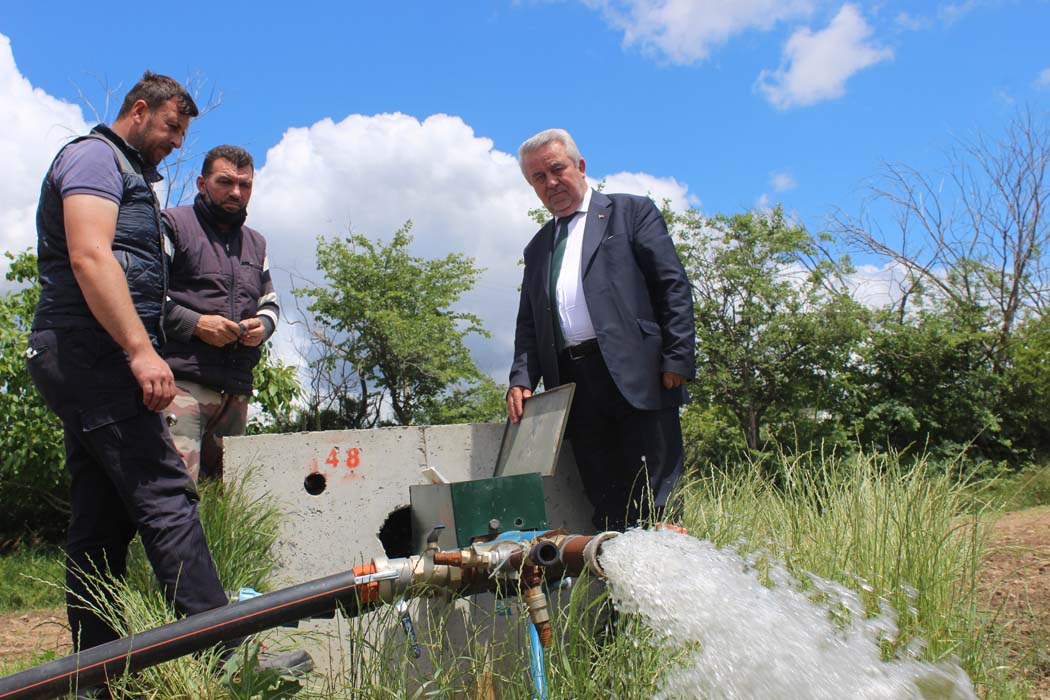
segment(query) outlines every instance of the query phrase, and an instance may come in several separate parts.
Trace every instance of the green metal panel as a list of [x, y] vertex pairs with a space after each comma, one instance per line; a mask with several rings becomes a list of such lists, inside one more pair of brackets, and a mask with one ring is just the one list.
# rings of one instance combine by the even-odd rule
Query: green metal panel
[[[450, 484], [458, 547], [466, 547], [473, 538], [513, 530], [547, 530], [547, 520], [541, 476], [537, 473], [523, 474], [462, 482]], [[490, 526], [490, 521], [494, 521], [495, 528]]]

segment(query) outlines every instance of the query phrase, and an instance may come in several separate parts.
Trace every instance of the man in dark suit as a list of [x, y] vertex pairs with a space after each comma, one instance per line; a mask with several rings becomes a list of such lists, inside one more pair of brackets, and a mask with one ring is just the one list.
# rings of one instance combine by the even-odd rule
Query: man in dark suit
[[604, 195], [587, 187], [585, 162], [568, 132], [552, 128], [527, 139], [518, 150], [523, 174], [555, 219], [542, 227], [524, 250], [525, 263], [507, 400], [508, 416], [514, 423], [521, 419], [522, 405], [542, 379], [548, 388], [572, 382], [577, 384], [567, 430], [584, 487], [595, 509], [593, 521], [597, 528], [619, 529], [637, 523], [640, 517], [658, 516], [684, 466], [679, 407], [688, 400], [684, 384], [695, 375], [694, 317], [690, 285], [658, 208], [648, 198], [621, 194]]

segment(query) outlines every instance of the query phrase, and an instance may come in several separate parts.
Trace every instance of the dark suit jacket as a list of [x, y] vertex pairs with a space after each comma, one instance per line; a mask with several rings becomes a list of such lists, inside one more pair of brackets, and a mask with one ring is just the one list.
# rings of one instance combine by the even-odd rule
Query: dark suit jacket
[[[679, 405], [688, 399], [684, 387], [671, 390], [662, 389], [661, 373], [668, 370], [691, 378], [695, 377], [695, 347], [693, 306], [690, 285], [659, 210], [649, 198], [622, 194], [605, 195], [592, 190], [584, 234], [582, 256], [584, 293], [603, 359], [623, 396], [637, 409], [652, 410]], [[516, 326], [514, 355], [509, 385], [535, 388], [541, 376], [549, 389], [559, 384], [558, 361], [548, 280], [554, 231], [553, 220], [540, 229], [524, 250], [525, 267]]]

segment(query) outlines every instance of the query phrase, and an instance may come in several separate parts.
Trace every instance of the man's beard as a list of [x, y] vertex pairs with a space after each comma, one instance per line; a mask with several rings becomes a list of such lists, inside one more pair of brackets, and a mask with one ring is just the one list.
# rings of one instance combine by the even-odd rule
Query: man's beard
[[202, 200], [212, 218], [219, 224], [224, 226], [237, 227], [243, 224], [246, 218], [246, 206], [239, 207], [236, 211], [229, 211], [219, 204], [215, 203], [208, 190], [206, 185], [201, 193]]

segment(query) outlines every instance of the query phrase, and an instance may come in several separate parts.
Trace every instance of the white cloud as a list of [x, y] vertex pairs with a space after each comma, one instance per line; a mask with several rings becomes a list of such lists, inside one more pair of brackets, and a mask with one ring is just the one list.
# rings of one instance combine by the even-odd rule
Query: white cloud
[[1038, 75], [1033, 84], [1034, 87], [1041, 90], [1050, 88], [1050, 68], [1044, 68]]
[[825, 29], [815, 32], [808, 28], [798, 29], [789, 39], [785, 47], [781, 67], [774, 71], [762, 70], [755, 85], [775, 107], [782, 109], [811, 105], [818, 102], [839, 97], [844, 94], [846, 81], [858, 71], [893, 57], [892, 49], [876, 47], [870, 40], [872, 31], [855, 4], [845, 4]]
[[951, 2], [943, 3], [937, 7], [937, 12], [938, 16], [944, 24], [951, 25], [963, 17], [982, 5], [987, 4], [987, 0], [963, 0], [959, 2]]
[[797, 187], [797, 183], [793, 176], [787, 172], [776, 172], [771, 174], [770, 183], [775, 192], [783, 192], [791, 190]]
[[[86, 132], [88, 127], [78, 106], [55, 98], [32, 86], [16, 66], [9, 37], [0, 34], [0, 116], [0, 196], [0, 251], [20, 251], [35, 244], [35, 212], [42, 179], [53, 157], [61, 145], [71, 137]], [[0, 256], [0, 276], [7, 268], [6, 259]]]
[[[676, 211], [682, 211], [689, 208], [700, 208], [701, 203], [697, 197], [687, 192], [687, 186], [673, 178], [662, 178], [644, 173], [619, 172], [604, 177], [603, 191], [610, 193], [628, 193], [648, 196], [661, 207], [664, 201], [668, 200], [672, 209]], [[597, 181], [592, 181], [592, 185], [597, 185]]]
[[902, 296], [902, 287], [908, 276], [907, 269], [896, 263], [890, 262], [882, 266], [870, 265], [859, 265], [847, 279], [847, 283], [855, 300], [871, 308], [880, 308], [899, 301]]
[[582, 0], [585, 5], [600, 11], [608, 24], [624, 32], [624, 46], [639, 45], [644, 52], [661, 55], [673, 63], [687, 64], [706, 59], [713, 49], [725, 43], [735, 35], [754, 29], [762, 31], [769, 30], [779, 22], [800, 17], [811, 12], [816, 4], [816, 0], [736, 0], [729, 2], [722, 0]]
[[[511, 359], [514, 319], [522, 270], [517, 261], [537, 227], [526, 213], [540, 204], [521, 174], [514, 156], [495, 149], [490, 139], [479, 136], [458, 117], [439, 114], [421, 120], [403, 114], [351, 115], [338, 122], [326, 118], [307, 127], [288, 129], [257, 171], [248, 222], [267, 237], [274, 278], [288, 317], [295, 316], [290, 274], [296, 275], [295, 286], [303, 286], [303, 277], [319, 283], [314, 254], [316, 237], [345, 235], [349, 225], [355, 233], [386, 240], [408, 219], [413, 219], [414, 253], [431, 258], [458, 251], [473, 256], [486, 272], [461, 307], [481, 316], [494, 339], [472, 343], [479, 366], [503, 382]], [[20, 250], [35, 244], [35, 212], [41, 179], [62, 142], [89, 129], [78, 106], [55, 99], [31, 85], [16, 69], [8, 39], [0, 34], [0, 163], [0, 250]], [[684, 183], [644, 173], [621, 172], [605, 177], [605, 191], [650, 195], [659, 202], [668, 197], [677, 210], [699, 205]], [[276, 339], [279, 354], [288, 361], [295, 345], [293, 329], [284, 323]]]
[[901, 11], [894, 17], [894, 24], [900, 29], [907, 31], [916, 31], [928, 28], [930, 25], [930, 20], [923, 16], [913, 15], [906, 11]]
[[[479, 136], [458, 117], [440, 114], [421, 120], [402, 114], [382, 114], [371, 116], [351, 115], [338, 122], [326, 119], [304, 128], [289, 129], [278, 144], [267, 151], [265, 164], [258, 169], [248, 222], [267, 235], [276, 282], [290, 306], [288, 271], [317, 280], [314, 257], [316, 235], [345, 235], [348, 222], [355, 233], [386, 240], [407, 219], [413, 219], [414, 253], [429, 258], [460, 251], [473, 256], [486, 271], [473, 292], [466, 296], [461, 307], [481, 317], [493, 340], [472, 342], [478, 365], [504, 382], [511, 358], [515, 317], [522, 270], [517, 261], [537, 227], [526, 213], [540, 204], [522, 176], [514, 156], [494, 149], [492, 140]], [[605, 177], [605, 191], [650, 194], [658, 201], [667, 196], [678, 209], [697, 203], [684, 185], [672, 179], [633, 173], [619, 173]]]

